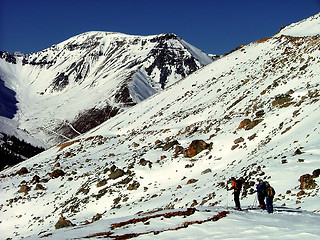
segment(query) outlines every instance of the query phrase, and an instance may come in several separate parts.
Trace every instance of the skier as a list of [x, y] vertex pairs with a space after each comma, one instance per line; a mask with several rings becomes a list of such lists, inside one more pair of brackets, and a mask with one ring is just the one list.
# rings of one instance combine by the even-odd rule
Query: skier
[[266, 185], [266, 189], [264, 191], [266, 198], [266, 205], [268, 213], [273, 213], [273, 200], [275, 193], [275, 191], [273, 187], [269, 185], [270, 184], [266, 182], [265, 185]]
[[240, 200], [239, 200], [241, 188], [242, 186], [242, 182], [243, 184], [244, 180], [245, 179], [241, 178], [237, 180], [233, 177], [231, 178], [232, 182], [232, 187], [229, 189], [226, 190], [228, 191], [233, 189], [234, 191], [234, 195], [235, 209], [237, 210], [241, 210]]
[[265, 194], [264, 192], [266, 188], [265, 183], [261, 180], [259, 180], [259, 183], [256, 188], [257, 190], [257, 196], [259, 203], [259, 207], [262, 207], [260, 208], [264, 210], [266, 209], [265, 200]]

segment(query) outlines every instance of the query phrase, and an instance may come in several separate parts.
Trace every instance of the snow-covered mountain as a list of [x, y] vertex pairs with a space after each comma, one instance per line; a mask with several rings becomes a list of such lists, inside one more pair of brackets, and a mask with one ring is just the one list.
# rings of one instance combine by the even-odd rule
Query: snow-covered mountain
[[[49, 146], [60, 141], [64, 141], [87, 131], [112, 117], [126, 108], [142, 101], [169, 85], [172, 84], [203, 66], [213, 61], [213, 59], [174, 34], [164, 34], [146, 37], [107, 32], [88, 32], [76, 36], [42, 51], [26, 55], [16, 54], [12, 55], [5, 52], [0, 52], [0, 77], [2, 81], [0, 87], [1, 93], [6, 91], [9, 96], [7, 101], [0, 99], [0, 112], [2, 117], [0, 131], [17, 136], [30, 141], [30, 136], [39, 140], [34, 143]], [[2, 106], [8, 106], [9, 101], [13, 107], [4, 110]], [[10, 115], [14, 115], [14, 121], [7, 120]]]
[[[271, 236], [277, 239], [319, 239], [320, 233], [318, 226], [320, 207], [319, 199], [320, 183], [320, 139], [319, 105], [320, 95], [320, 30], [312, 33], [305, 30], [320, 24], [320, 13], [310, 18], [285, 28], [277, 35], [242, 46], [145, 100], [121, 113], [79, 137], [56, 146], [16, 166], [2, 171], [0, 177], [0, 226], [3, 237], [38, 239], [79, 239], [104, 237], [111, 239], [125, 239], [136, 236], [140, 239], [228, 239], [264, 239]], [[275, 214], [268, 214], [259, 210], [236, 212], [229, 207], [234, 205], [231, 193], [226, 191], [232, 176], [245, 178], [241, 198], [243, 209], [255, 205], [255, 187], [259, 178], [268, 181], [275, 189]], [[67, 229], [54, 229], [70, 225]]]

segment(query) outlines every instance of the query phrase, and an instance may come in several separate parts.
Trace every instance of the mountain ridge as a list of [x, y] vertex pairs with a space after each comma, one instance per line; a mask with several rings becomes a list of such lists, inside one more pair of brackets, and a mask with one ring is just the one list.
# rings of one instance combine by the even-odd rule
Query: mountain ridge
[[[8, 88], [16, 92], [18, 100], [18, 111], [15, 118], [20, 128], [43, 141], [48, 145], [69, 139], [107, 120], [123, 110], [144, 100], [162, 89], [206, 64], [214, 60], [198, 49], [190, 45], [174, 34], [163, 34], [144, 37], [115, 33], [94, 31], [81, 34], [70, 38], [58, 44], [39, 52], [25, 55], [14, 56], [4, 52], [1, 53], [2, 59], [0, 66], [1, 78], [6, 84]], [[85, 99], [78, 95], [86, 95]], [[37, 106], [38, 110], [31, 106]], [[57, 105], [57, 110], [53, 105]]]

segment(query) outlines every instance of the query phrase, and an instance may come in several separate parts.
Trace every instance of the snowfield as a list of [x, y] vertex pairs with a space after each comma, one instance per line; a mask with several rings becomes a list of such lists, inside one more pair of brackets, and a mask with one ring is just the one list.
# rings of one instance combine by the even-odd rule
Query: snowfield
[[[318, 239], [320, 235], [319, 221], [320, 217], [320, 164], [320, 122], [319, 118], [320, 90], [320, 29], [312, 27], [319, 24], [320, 13], [307, 19], [284, 28], [282, 32], [270, 38], [262, 39], [240, 48], [200, 69], [136, 105], [126, 110], [77, 138], [53, 146], [46, 151], [18, 165], [0, 172], [0, 230], [2, 238], [24, 239], [126, 239], [134, 237], [141, 239]], [[277, 193], [274, 199], [275, 210], [273, 214], [257, 209], [255, 188], [259, 178], [268, 181]], [[242, 211], [234, 211], [233, 194], [225, 190], [232, 185], [229, 179], [234, 176], [245, 178], [241, 196]], [[142, 73], [135, 76], [135, 86], [143, 86], [146, 81]], [[57, 223], [63, 223], [70, 227], [56, 229]], [[313, 35], [308, 29], [318, 29]], [[289, 35], [288, 28], [294, 36]]]

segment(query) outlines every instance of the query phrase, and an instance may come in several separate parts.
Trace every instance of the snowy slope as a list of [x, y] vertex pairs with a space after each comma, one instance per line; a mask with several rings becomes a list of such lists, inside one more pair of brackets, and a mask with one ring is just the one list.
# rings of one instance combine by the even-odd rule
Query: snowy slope
[[294, 36], [295, 37], [311, 36], [319, 34], [320, 24], [320, 15], [319, 13], [309, 18], [299, 22], [287, 26], [278, 33], [277, 36], [282, 35]]
[[[76, 36], [42, 51], [23, 56], [14, 56], [4, 52], [0, 52], [0, 76], [5, 84], [1, 89], [10, 89], [16, 93], [14, 101], [18, 102], [13, 121], [6, 119], [1, 120], [2, 130], [9, 134], [19, 133], [16, 128], [11, 129], [10, 125], [17, 125], [19, 129], [41, 141], [43, 145], [49, 146], [58, 142], [67, 140], [96, 126], [107, 120], [128, 107], [144, 100], [169, 85], [177, 81], [206, 64], [211, 63], [213, 59], [198, 49], [190, 45], [174, 34], [163, 34], [145, 37], [106, 32], [88, 32]], [[12, 124], [7, 124], [8, 120]], [[0, 114], [7, 118], [4, 114]]]
[[[318, 227], [320, 207], [319, 201], [320, 181], [319, 173], [320, 145], [319, 111], [320, 89], [319, 83], [320, 69], [320, 31], [313, 36], [295, 37], [284, 35], [276, 36], [251, 43], [219, 59], [144, 101], [75, 139], [53, 147], [21, 164], [1, 172], [0, 179], [1, 202], [0, 219], [0, 229], [4, 237], [38, 239], [43, 236], [49, 239], [77, 239], [107, 237], [114, 239], [116, 235], [133, 234], [139, 232], [145, 232], [137, 239], [215, 239], [263, 239], [267, 238], [282, 239], [317, 239], [320, 235]], [[276, 190], [274, 215], [258, 210], [238, 212], [229, 209], [234, 205], [231, 193], [226, 191], [232, 176], [245, 178], [241, 199], [242, 207], [249, 208], [255, 204], [255, 186], [260, 178], [270, 183]], [[77, 226], [64, 229], [54, 230], [61, 214]], [[166, 217], [163, 215], [151, 217], [155, 214], [182, 212], [191, 207], [198, 210], [187, 216]], [[193, 156], [192, 140], [205, 140], [204, 150]], [[148, 215], [149, 220], [112, 228], [112, 224], [134, 219], [138, 219]], [[216, 221], [206, 220], [226, 210], [230, 210], [229, 214]], [[299, 28], [305, 23], [312, 25], [312, 18], [299, 23]], [[27, 167], [28, 173], [15, 174], [23, 167]], [[142, 84], [145, 79], [138, 75], [136, 81]], [[189, 225], [177, 231], [169, 228]], [[185, 222], [204, 221], [204, 224], [190, 223]]]

